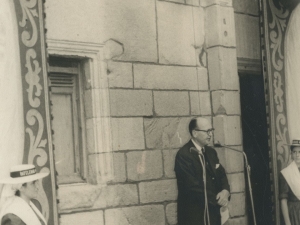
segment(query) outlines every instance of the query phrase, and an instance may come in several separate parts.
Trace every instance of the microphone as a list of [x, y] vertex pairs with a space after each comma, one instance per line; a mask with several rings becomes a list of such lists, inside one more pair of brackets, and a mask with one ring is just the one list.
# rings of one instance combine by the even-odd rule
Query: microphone
[[251, 168], [248, 162], [247, 156], [245, 152], [228, 146], [227, 145], [223, 145], [218, 141], [217, 140], [214, 144], [214, 147], [222, 147], [230, 149], [238, 152], [243, 154], [244, 158], [244, 164], [246, 168], [248, 184], [249, 190], [250, 198], [252, 209], [254, 225], [256, 225], [256, 220], [254, 204], [253, 199], [252, 188], [250, 176], [251, 174]]
[[193, 151], [197, 153], [198, 155], [202, 155], [202, 152], [197, 149], [198, 148], [192, 147], [190, 148], [190, 152]]
[[233, 148], [223, 144], [223, 145], [218, 141], [217, 140], [214, 144], [214, 147], [221, 147], [230, 149], [235, 151], [242, 152], [242, 151], [235, 148]]

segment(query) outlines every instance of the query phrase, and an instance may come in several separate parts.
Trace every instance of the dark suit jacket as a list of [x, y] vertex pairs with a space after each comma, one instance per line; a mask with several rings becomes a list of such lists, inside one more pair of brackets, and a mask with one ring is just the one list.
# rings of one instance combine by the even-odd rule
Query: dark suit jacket
[[[175, 171], [177, 179], [178, 191], [178, 225], [201, 224], [202, 219], [199, 215], [199, 212], [203, 212], [204, 206], [204, 192], [203, 171], [198, 154], [190, 149], [195, 146], [191, 140], [181, 148], [177, 153], [175, 161]], [[214, 184], [214, 188], [207, 188], [207, 194], [209, 205], [212, 209], [215, 208], [219, 216], [219, 207], [217, 203], [216, 196], [219, 192], [226, 188], [230, 193], [230, 189], [225, 170], [221, 164], [219, 164], [219, 160], [215, 149], [205, 145], [205, 152], [206, 158], [210, 171], [207, 171], [207, 179], [211, 179], [210, 184]]]

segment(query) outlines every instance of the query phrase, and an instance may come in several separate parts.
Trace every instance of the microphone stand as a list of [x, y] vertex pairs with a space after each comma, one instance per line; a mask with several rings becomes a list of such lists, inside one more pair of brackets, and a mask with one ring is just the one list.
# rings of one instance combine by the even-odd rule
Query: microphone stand
[[[255, 212], [254, 207], [253, 197], [250, 177], [251, 169], [251, 168], [248, 162], [247, 156], [243, 150], [242, 152], [244, 157], [246, 170], [247, 172], [247, 176], [250, 198], [252, 208], [253, 216], [254, 225], [257, 225], [256, 220]], [[230, 149], [236, 151], [241, 152], [240, 150], [230, 147], [226, 145], [222, 145], [219, 143], [215, 143], [214, 146], [217, 147], [222, 147]]]

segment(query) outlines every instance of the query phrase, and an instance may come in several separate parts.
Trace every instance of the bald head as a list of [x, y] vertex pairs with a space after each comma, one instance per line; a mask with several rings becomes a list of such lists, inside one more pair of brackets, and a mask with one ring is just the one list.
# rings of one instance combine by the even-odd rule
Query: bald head
[[192, 132], [195, 128], [202, 129], [200, 130], [204, 129], [211, 127], [210, 123], [206, 118], [200, 117], [196, 117], [198, 118], [194, 118], [190, 121], [189, 126], [189, 131], [192, 137]]

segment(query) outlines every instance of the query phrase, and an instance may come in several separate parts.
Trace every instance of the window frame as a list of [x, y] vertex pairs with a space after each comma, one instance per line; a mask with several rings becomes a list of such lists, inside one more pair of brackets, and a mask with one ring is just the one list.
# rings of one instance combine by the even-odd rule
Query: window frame
[[[63, 184], [82, 183], [86, 182], [87, 169], [86, 150], [86, 137], [85, 120], [83, 100], [84, 91], [83, 90], [83, 78], [84, 74], [83, 67], [84, 69], [85, 60], [77, 57], [63, 57], [55, 55], [51, 55], [49, 58], [49, 73], [48, 80], [49, 78], [50, 100], [52, 94], [70, 94], [72, 99], [72, 117], [73, 125], [72, 132], [73, 136], [74, 154], [74, 161], [75, 171], [74, 175], [57, 175], [57, 180], [58, 184]], [[73, 86], [67, 86], [56, 84], [55, 83], [52, 87], [51, 76], [54, 73], [56, 77], [60, 75], [68, 76], [72, 77], [74, 84]], [[52, 60], [57, 61], [62, 60], [60, 65], [51, 66]], [[73, 67], [63, 66], [66, 62], [73, 64], [77, 63], [77, 67]], [[55, 162], [55, 156], [54, 159]]]

